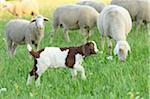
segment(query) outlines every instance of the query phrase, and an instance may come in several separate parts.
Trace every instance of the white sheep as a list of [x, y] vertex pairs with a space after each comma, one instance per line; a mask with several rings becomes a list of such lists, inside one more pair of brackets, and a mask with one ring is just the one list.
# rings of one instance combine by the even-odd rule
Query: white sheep
[[85, 1], [81, 1], [76, 4], [82, 5], [86, 5], [90, 6], [94, 8], [100, 13], [103, 9], [105, 6], [105, 4], [104, 3], [96, 2], [87, 0]]
[[59, 7], [54, 11], [53, 16], [54, 17], [53, 24], [53, 30], [51, 34], [51, 42], [53, 38], [53, 36], [55, 33], [58, 27], [58, 26], [62, 26], [64, 29], [64, 37], [66, 41], [70, 41], [68, 34], [68, 30], [75, 30], [80, 29], [83, 33], [81, 34], [84, 34], [86, 40], [90, 39], [89, 38], [90, 33], [89, 32], [92, 28], [96, 26], [97, 16], [98, 18], [99, 13], [93, 8], [89, 6], [83, 5], [77, 5], [74, 4], [70, 5], [64, 5]]
[[35, 16], [39, 15], [39, 10], [38, 3], [34, 0], [19, 0], [21, 1], [8, 2], [7, 0], [6, 4], [4, 4], [2, 8], [0, 10], [3, 11], [7, 11], [13, 15], [20, 17], [22, 17], [24, 15], [30, 15]]
[[104, 41], [106, 36], [108, 39], [109, 55], [111, 55], [107, 59], [112, 58], [112, 52], [111, 54], [112, 50], [112, 47], [111, 38], [115, 40], [117, 44], [116, 45], [114, 50], [114, 54], [118, 55], [119, 59], [122, 61], [124, 61], [126, 58], [128, 54], [128, 51], [131, 51], [130, 47], [127, 41], [126, 42], [126, 38], [132, 27], [132, 21], [128, 11], [124, 8], [119, 6], [114, 5], [110, 5], [106, 7], [105, 7], [99, 16], [97, 22], [97, 26], [101, 34], [101, 38], [102, 50], [104, 47]]
[[11, 20], [7, 23], [5, 31], [7, 40], [7, 43], [9, 54], [10, 55], [12, 56], [13, 55], [15, 50], [17, 46], [18, 45], [26, 43], [33, 44], [34, 44], [37, 49], [38, 49], [40, 41], [41, 41], [44, 36], [44, 21], [48, 21], [48, 19], [42, 16], [37, 16], [30, 21], [22, 19], [15, 19]]
[[150, 0], [112, 0], [111, 4], [121, 6], [127, 9], [129, 12], [133, 21], [136, 21], [137, 30], [139, 29], [142, 23], [148, 24], [149, 22], [150, 24], [150, 13], [149, 15], [150, 11]]

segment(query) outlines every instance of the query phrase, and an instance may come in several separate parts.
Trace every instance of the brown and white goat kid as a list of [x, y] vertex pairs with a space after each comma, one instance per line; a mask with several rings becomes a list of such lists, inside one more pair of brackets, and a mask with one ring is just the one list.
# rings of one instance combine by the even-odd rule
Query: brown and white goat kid
[[98, 51], [96, 44], [94, 41], [90, 41], [83, 45], [75, 47], [67, 47], [63, 48], [53, 47], [47, 47], [36, 52], [32, 50], [31, 46], [28, 43], [27, 47], [30, 53], [34, 58], [34, 63], [32, 71], [29, 73], [27, 81], [27, 85], [31, 83], [34, 77], [35, 77], [36, 82], [35, 82], [38, 87], [40, 84], [40, 78], [42, 74], [43, 73], [49, 68], [67, 68], [65, 67], [71, 68], [72, 78], [75, 79], [77, 75], [77, 71], [81, 72], [81, 79], [86, 79], [84, 67], [81, 65], [84, 57], [88, 56], [92, 54], [96, 54]]

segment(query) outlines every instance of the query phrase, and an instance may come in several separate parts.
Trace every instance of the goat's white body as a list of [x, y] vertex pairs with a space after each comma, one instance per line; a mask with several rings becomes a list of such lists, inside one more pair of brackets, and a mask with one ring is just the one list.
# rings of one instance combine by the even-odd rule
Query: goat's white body
[[[44, 51], [42, 53], [41, 51], [40, 58], [37, 58], [38, 64], [39, 64], [38, 67], [41, 63], [42, 64], [51, 68], [52, 68], [55, 67], [53, 68], [63, 67], [67, 67], [65, 64], [66, 60], [69, 50], [69, 49], [62, 51], [61, 52], [60, 48], [54, 47], [46, 47]], [[76, 55], [75, 56], [75, 64], [81, 63], [81, 61], [83, 58], [84, 57], [79, 54], [78, 54]]]
[[66, 67], [65, 64], [65, 60], [68, 54], [68, 51], [70, 50], [67, 50], [61, 51], [60, 48], [53, 47], [47, 48], [49, 47], [45, 48], [45, 49], [42, 53], [41, 51], [40, 58], [37, 58], [38, 64], [42, 64], [49, 67]]

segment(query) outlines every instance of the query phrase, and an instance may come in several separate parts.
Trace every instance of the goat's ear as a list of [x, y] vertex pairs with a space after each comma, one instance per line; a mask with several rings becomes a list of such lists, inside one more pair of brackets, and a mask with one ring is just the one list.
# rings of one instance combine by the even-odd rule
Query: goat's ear
[[49, 19], [45, 17], [44, 16], [44, 21], [49, 21]]
[[33, 19], [29, 22], [31, 23], [36, 21], [37, 20]]

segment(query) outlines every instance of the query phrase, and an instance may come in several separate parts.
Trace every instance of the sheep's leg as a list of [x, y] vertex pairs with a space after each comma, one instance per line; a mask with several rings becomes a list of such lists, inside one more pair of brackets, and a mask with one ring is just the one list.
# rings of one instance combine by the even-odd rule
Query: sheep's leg
[[74, 69], [75, 69], [80, 72], [81, 72], [81, 79], [84, 80], [86, 79], [84, 67], [80, 65], [75, 65]]
[[10, 49], [11, 52], [12, 57], [13, 56], [15, 52], [17, 45], [18, 44], [13, 43], [11, 47], [11, 51]]
[[58, 28], [59, 24], [58, 23], [58, 19], [54, 19], [52, 30], [52, 32], [50, 34], [51, 39], [50, 37], [50, 43], [52, 43], [53, 42], [54, 34], [56, 35], [56, 32]]
[[86, 43], [89, 39], [90, 35], [90, 31], [86, 29], [82, 28], [81, 30], [82, 34], [84, 37], [84, 41], [82, 42]]
[[64, 39], [69, 42], [70, 40], [68, 33], [68, 30], [66, 29], [64, 29]]
[[140, 28], [142, 24], [143, 20], [139, 19], [137, 19], [136, 24], [136, 30], [137, 32]]
[[76, 69], [71, 69], [72, 79], [75, 80], [77, 76], [77, 72]]
[[39, 49], [39, 45], [38, 44], [34, 44], [37, 51]]
[[88, 31], [87, 29], [86, 37], [85, 38], [86, 42], [89, 41], [90, 33], [89, 29]]
[[40, 43], [41, 39], [39, 42], [34, 44], [37, 51], [38, 50], [39, 50]]
[[112, 43], [110, 39], [108, 39], [108, 46], [109, 50], [108, 55], [111, 56], [112, 56]]
[[104, 49], [105, 41], [105, 37], [103, 35], [100, 37], [101, 42], [100, 46], [101, 44], [101, 50], [102, 48], [101, 53], [103, 53]]
[[7, 48], [9, 56], [12, 56], [11, 52], [12, 46], [12, 41], [9, 39], [7, 39]]
[[108, 40], [108, 55], [107, 59], [110, 60], [114, 59], [113, 58], [112, 53], [112, 44], [111, 39], [107, 38]]

